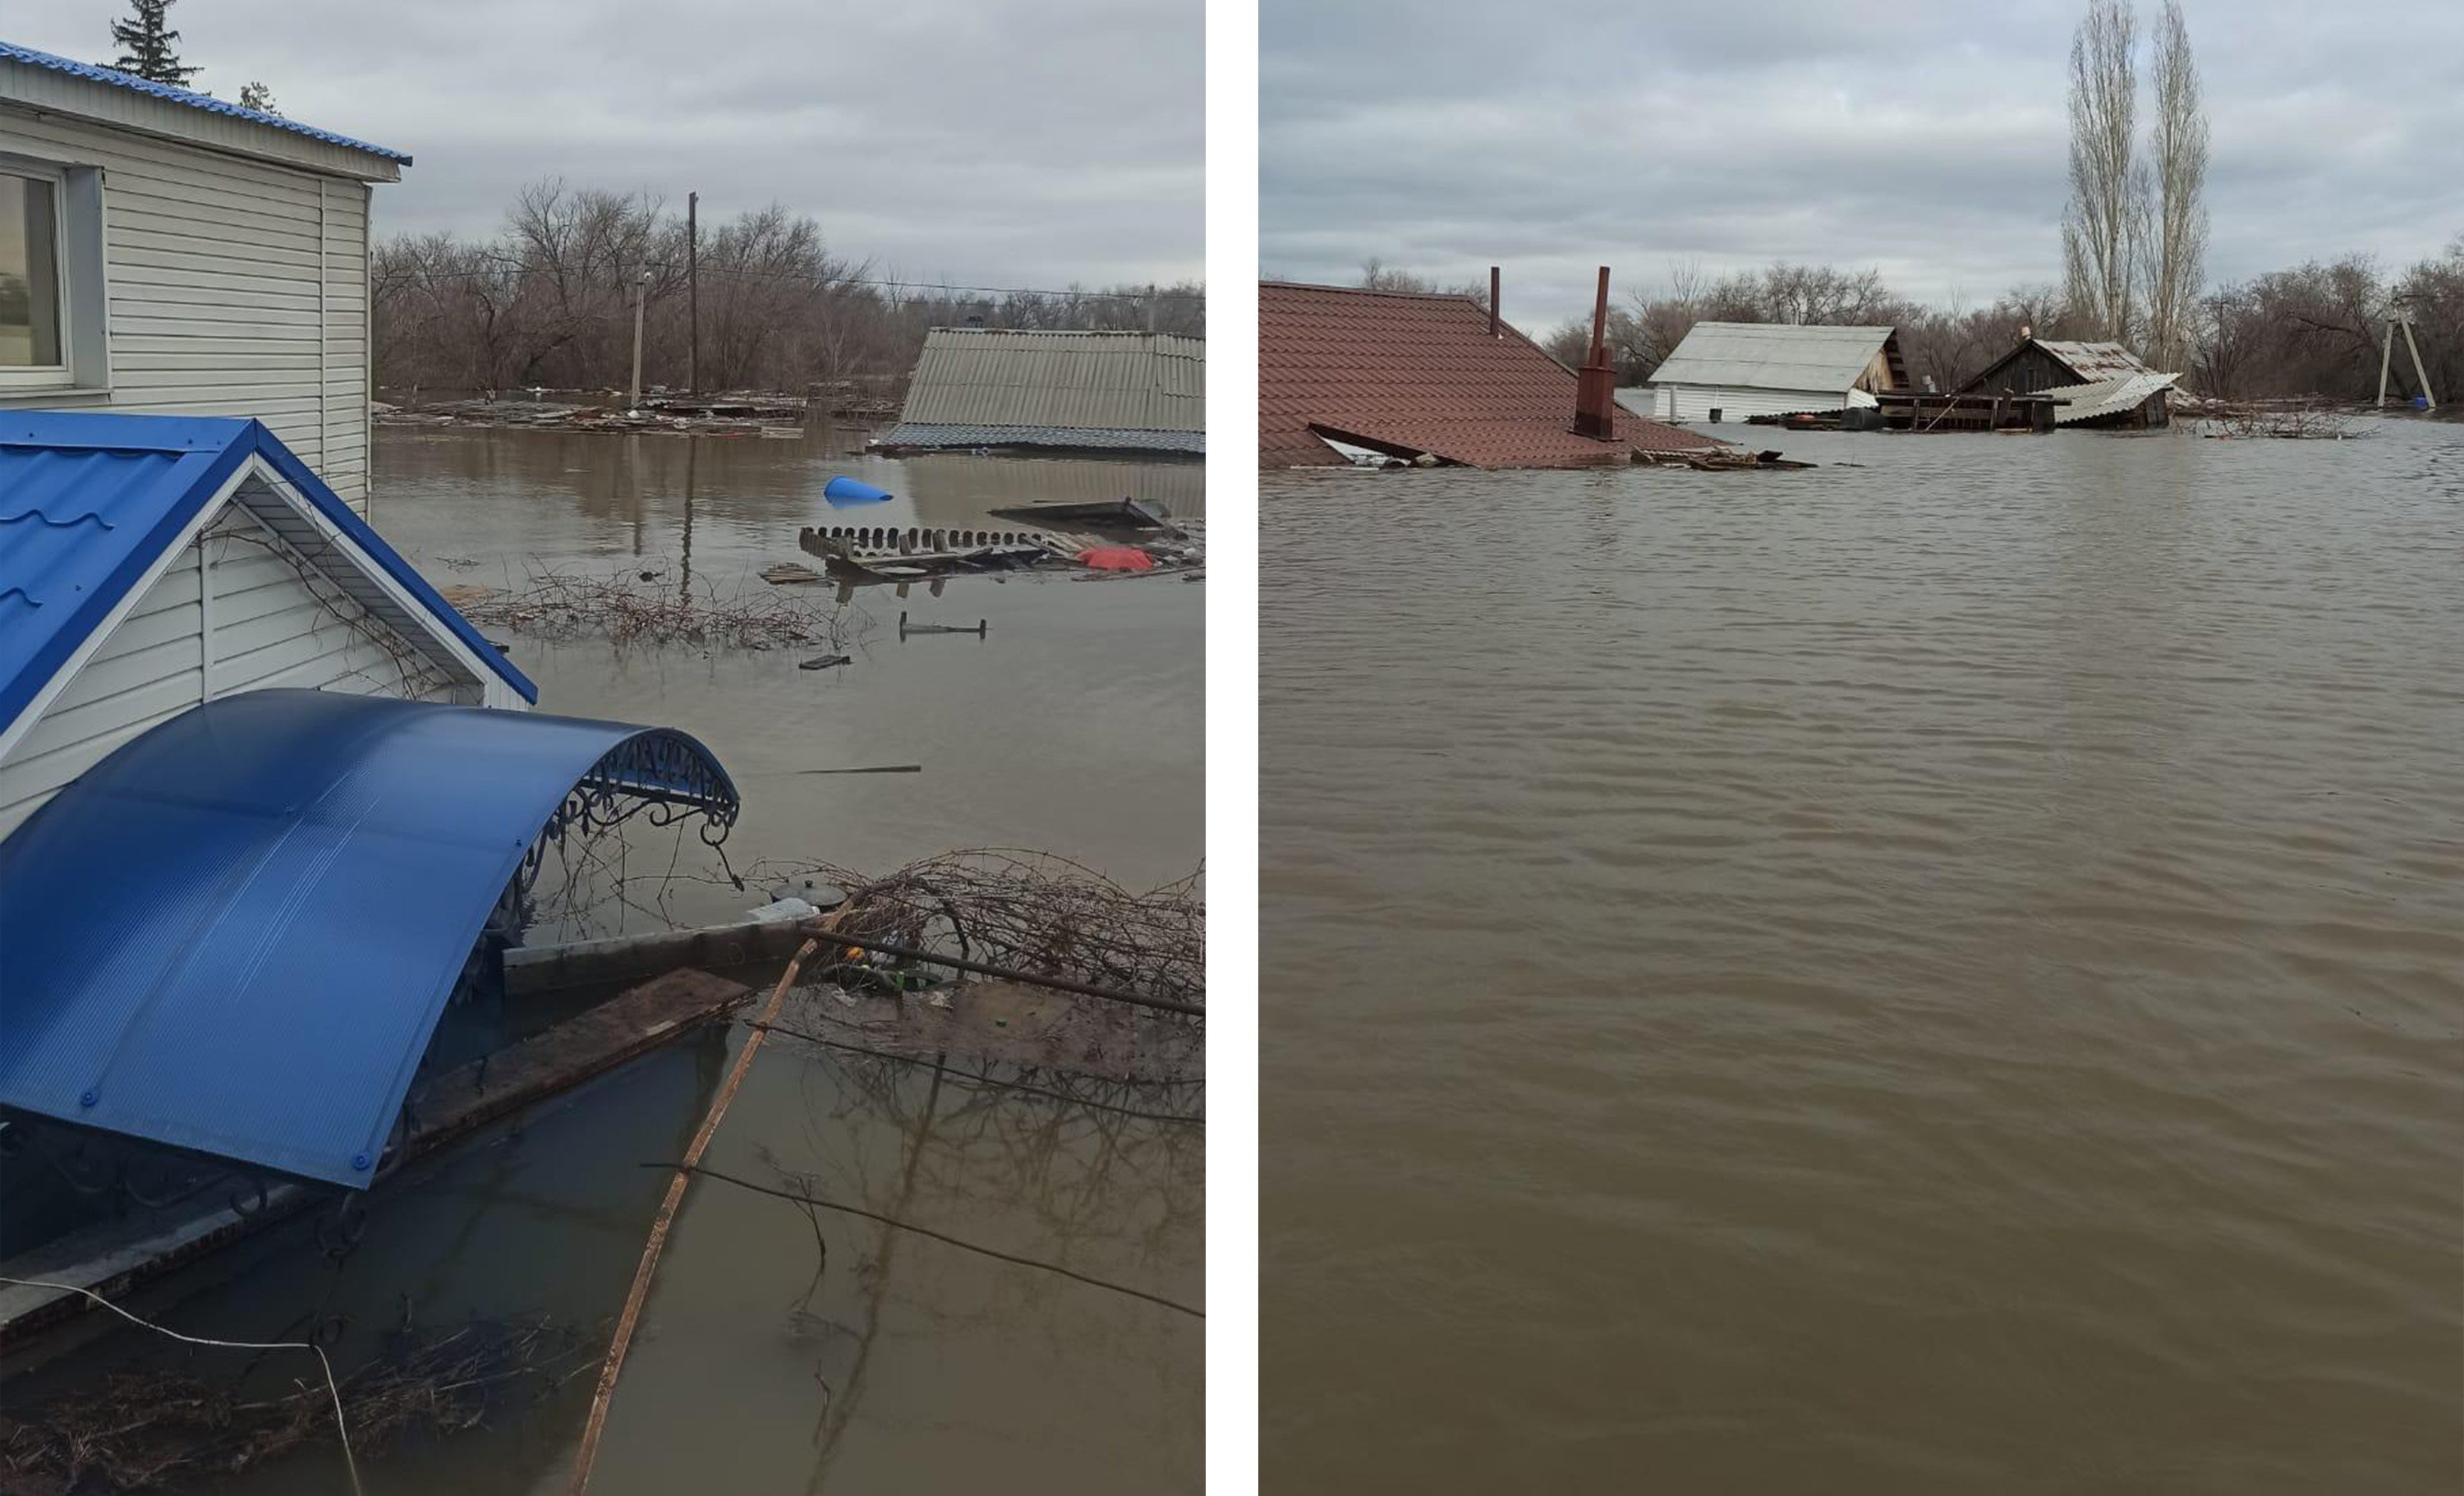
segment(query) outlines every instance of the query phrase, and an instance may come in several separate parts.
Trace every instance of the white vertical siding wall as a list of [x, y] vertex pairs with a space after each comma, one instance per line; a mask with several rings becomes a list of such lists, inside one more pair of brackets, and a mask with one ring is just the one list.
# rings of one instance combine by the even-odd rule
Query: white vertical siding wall
[[320, 576], [287, 561], [274, 536], [246, 512], [232, 509], [176, 557], [0, 765], [0, 840], [63, 787], [132, 737], [205, 701], [246, 690], [296, 687], [473, 704], [482, 699], [480, 685], [451, 680], [433, 659], [371, 618]]
[[1741, 422], [1750, 415], [1834, 411], [1855, 405], [1872, 405], [1871, 398], [1841, 390], [1830, 391], [1648, 385], [1618, 389], [1616, 396], [1621, 406], [1636, 413], [1662, 421], [1706, 422], [1712, 408], [1721, 408], [1725, 422]]
[[262, 421], [355, 509], [366, 509], [368, 459], [368, 184], [68, 119], [9, 112], [0, 116], [0, 134], [12, 154], [102, 169], [111, 384], [108, 393], [12, 390], [0, 395], [0, 406], [254, 417]]

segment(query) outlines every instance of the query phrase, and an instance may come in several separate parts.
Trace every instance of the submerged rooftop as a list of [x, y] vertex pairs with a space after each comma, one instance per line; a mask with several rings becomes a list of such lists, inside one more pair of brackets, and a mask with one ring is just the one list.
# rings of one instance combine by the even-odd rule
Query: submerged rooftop
[[1639, 451], [1703, 451], [1720, 445], [1707, 437], [1619, 411], [1615, 443], [1595, 440], [1574, 432], [1577, 375], [1508, 323], [1493, 323], [1486, 309], [1463, 297], [1265, 282], [1260, 286], [1260, 462], [1263, 467], [1330, 466], [1343, 463], [1325, 437], [1397, 454], [1429, 453], [1441, 461], [1485, 469], [1561, 468], [1624, 464]]

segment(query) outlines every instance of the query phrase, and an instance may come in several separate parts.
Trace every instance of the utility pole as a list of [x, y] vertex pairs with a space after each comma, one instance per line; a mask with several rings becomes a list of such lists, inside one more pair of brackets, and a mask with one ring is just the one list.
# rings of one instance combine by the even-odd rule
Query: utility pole
[[2400, 324], [2416, 377], [2417, 390], [2424, 400], [2426, 409], [2435, 409], [2435, 401], [2431, 389], [2413, 333], [2413, 319], [2409, 308], [2399, 305], [2390, 308], [2387, 316], [2377, 402], [2378, 408], [2385, 407], [2393, 344]]
[[688, 391], [693, 394], [698, 394], [697, 354], [698, 350], [697, 272], [697, 192], [688, 192], [688, 289], [689, 310]]
[[640, 403], [644, 318], [649, 272], [647, 268], [640, 272], [636, 281], [635, 310], [632, 349], [631, 377], [628, 392], [627, 414], [637, 413]]

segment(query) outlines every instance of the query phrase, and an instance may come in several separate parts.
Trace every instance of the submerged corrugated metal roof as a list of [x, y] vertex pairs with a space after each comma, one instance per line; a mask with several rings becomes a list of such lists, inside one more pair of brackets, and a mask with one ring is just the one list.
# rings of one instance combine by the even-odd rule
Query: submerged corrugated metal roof
[[877, 447], [963, 451], [983, 448], [1036, 448], [1065, 451], [1109, 451], [1158, 452], [1203, 455], [1204, 431], [1142, 430], [1064, 427], [993, 426], [901, 422], [874, 434], [870, 444]]
[[928, 333], [900, 418], [901, 424], [1055, 429], [1199, 432], [1205, 430], [1203, 339], [1139, 333], [940, 329]]
[[1896, 330], [1890, 326], [1837, 326], [1718, 322], [1696, 322], [1646, 385], [1684, 384], [1727, 387], [1796, 390], [1845, 391], [1858, 382]]
[[368, 563], [388, 575], [527, 699], [537, 700], [537, 689], [309, 469], [258, 422], [244, 419], [28, 411], [0, 413], [0, 738], [198, 515], [246, 465], [255, 461], [297, 491], [367, 561], [340, 564], [336, 545], [267, 489], [252, 494], [285, 539], [322, 565], [335, 583], [388, 621], [407, 623], [399, 605], [360, 568]]
[[1364, 446], [1429, 452], [1445, 461], [1490, 469], [1574, 467], [1626, 463], [1635, 451], [1699, 451], [1722, 445], [1711, 439], [1618, 410], [1617, 443], [1594, 440], [1573, 431], [1577, 376], [1508, 323], [1491, 337], [1487, 311], [1466, 297], [1265, 282], [1260, 285], [1260, 460], [1263, 467], [1340, 466], [1344, 461], [1318, 434], [1319, 429]]
[[2157, 392], [2170, 387], [2181, 376], [2146, 371], [2042, 390], [2037, 393], [2068, 402], [2056, 407], [2054, 418], [2057, 426], [2079, 423], [2132, 410]]
[[2074, 372], [2084, 384], [2157, 371], [2122, 344], [2108, 341], [2064, 341], [2036, 339], [2035, 344]]
[[447, 1000], [508, 880], [575, 784], [614, 752], [665, 769], [622, 776], [624, 786], [696, 786], [658, 798], [735, 809], [735, 788], [699, 742], [670, 730], [332, 693], [276, 690], [234, 694], [187, 712], [121, 747], [0, 843], [0, 1106], [346, 1186], [366, 1187]]
[[413, 164], [410, 155], [308, 125], [279, 115], [253, 109], [202, 93], [146, 79], [104, 66], [77, 61], [0, 40], [0, 58], [139, 93], [203, 111], [262, 124], [275, 129], [365, 153], [404, 165]]

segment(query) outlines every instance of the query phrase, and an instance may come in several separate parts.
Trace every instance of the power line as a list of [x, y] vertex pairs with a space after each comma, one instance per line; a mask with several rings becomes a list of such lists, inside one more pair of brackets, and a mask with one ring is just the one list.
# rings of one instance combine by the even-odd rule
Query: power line
[[[932, 292], [947, 297], [960, 294], [1141, 302], [1151, 300], [1204, 302], [1204, 292], [1145, 291], [1091, 291], [1081, 288], [998, 287], [875, 277], [818, 275], [789, 272], [716, 268], [706, 264], [697, 268], [700, 275], [789, 281], [823, 290], [850, 286]], [[476, 270], [428, 272], [423, 278], [432, 280], [478, 278], [492, 273]], [[644, 260], [632, 263], [633, 270], [648, 268], [675, 274], [684, 268], [672, 261]], [[544, 273], [543, 269], [507, 256], [489, 256], [516, 271]]]

